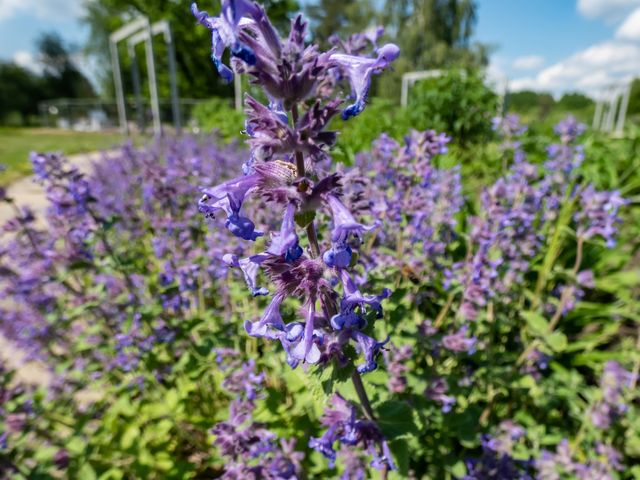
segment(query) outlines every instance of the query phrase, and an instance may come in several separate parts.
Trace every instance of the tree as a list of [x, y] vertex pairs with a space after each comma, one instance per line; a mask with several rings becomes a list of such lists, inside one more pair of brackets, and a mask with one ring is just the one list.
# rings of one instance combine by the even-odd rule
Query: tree
[[477, 6], [475, 0], [386, 0], [383, 13], [381, 13], [382, 24], [386, 26], [389, 38], [400, 46], [401, 56], [394, 64], [395, 73], [380, 80], [378, 91], [384, 95], [397, 98], [401, 76], [405, 72], [456, 67], [472, 70], [484, 67], [488, 62], [488, 49], [485, 45], [471, 42], [472, 37], [477, 18]]
[[0, 62], [0, 124], [24, 125], [28, 123], [29, 117], [37, 115], [38, 111], [38, 102], [43, 99], [41, 79], [29, 70], [10, 62]]
[[363, 31], [368, 27], [376, 24], [378, 14], [370, 0], [321, 0], [315, 3], [308, 4], [305, 9], [305, 13], [310, 21], [314, 39], [324, 47], [328, 47], [328, 39], [331, 35], [337, 34], [344, 39], [351, 34]]
[[580, 110], [590, 107], [594, 104], [594, 101], [589, 97], [581, 93], [575, 92], [570, 92], [564, 94], [560, 99], [557, 104], [560, 107], [565, 110], [571, 111]]
[[43, 67], [43, 86], [45, 93], [45, 98], [79, 98], [94, 97], [95, 93], [91, 83], [76, 67], [72, 59], [73, 48], [65, 44], [61, 37], [56, 33], [51, 32], [43, 34], [38, 40], [37, 45], [39, 56], [38, 60]]
[[[151, 22], [166, 20], [170, 23], [174, 38], [180, 95], [195, 98], [208, 97], [214, 95], [232, 95], [232, 86], [223, 83], [210, 60], [211, 44], [211, 34], [205, 28], [199, 27], [189, 10], [190, 1], [154, 0], [86, 0], [84, 20], [91, 29], [90, 42], [86, 50], [98, 57], [101, 70], [98, 74], [103, 91], [109, 96], [113, 96], [113, 84], [109, 52], [109, 35], [123, 25], [141, 15], [147, 16]], [[298, 8], [296, 0], [271, 0], [263, 3], [276, 26], [284, 33], [288, 33], [291, 13]], [[169, 97], [169, 84], [166, 51], [163, 41], [154, 41], [154, 51], [156, 53], [158, 86], [160, 97]], [[122, 72], [126, 92], [132, 92], [130, 68], [130, 63], [125, 48], [121, 47]], [[211, 15], [219, 12], [219, 2], [210, 0], [200, 0], [200, 8], [206, 7]], [[141, 74], [145, 75], [145, 63], [140, 61]]]
[[438, 68], [454, 65], [464, 67], [484, 66], [487, 62], [487, 48], [480, 44], [472, 44], [471, 40], [477, 19], [477, 6], [475, 0], [387, 0], [385, 5], [384, 24], [388, 26], [389, 33], [400, 46], [402, 53], [402, 65], [396, 65], [396, 69], [404, 71]]
[[509, 92], [507, 99], [507, 107], [511, 110], [518, 112], [524, 112], [535, 109], [539, 106], [539, 95], [536, 91], [524, 90], [523, 91]]

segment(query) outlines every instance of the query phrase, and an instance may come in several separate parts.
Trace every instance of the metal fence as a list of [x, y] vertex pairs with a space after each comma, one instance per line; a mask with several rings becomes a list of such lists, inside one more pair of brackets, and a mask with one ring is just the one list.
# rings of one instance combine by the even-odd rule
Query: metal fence
[[[69, 129], [80, 131], [98, 131], [111, 130], [119, 128], [119, 118], [116, 100], [86, 99], [56, 99], [42, 102], [39, 105], [42, 126]], [[125, 103], [128, 127], [133, 132], [144, 132], [153, 130], [153, 122], [152, 103], [147, 99], [128, 98]], [[195, 106], [208, 101], [201, 99], [179, 99], [179, 106], [180, 124], [193, 130], [198, 127], [193, 119], [192, 112]], [[165, 129], [171, 129], [174, 124], [172, 99], [159, 99], [159, 105], [160, 119]]]

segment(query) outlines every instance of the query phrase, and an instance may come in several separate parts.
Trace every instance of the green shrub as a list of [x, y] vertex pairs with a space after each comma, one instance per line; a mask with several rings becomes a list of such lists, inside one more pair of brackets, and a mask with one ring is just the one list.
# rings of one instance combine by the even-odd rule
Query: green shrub
[[444, 131], [451, 135], [454, 142], [464, 145], [486, 141], [492, 137], [491, 118], [497, 114], [499, 102], [497, 94], [487, 86], [481, 73], [473, 71], [467, 72], [456, 70], [450, 70], [445, 75], [418, 82], [411, 92], [408, 109], [408, 116], [410, 125], [418, 130], [428, 128]]
[[244, 127], [244, 114], [232, 108], [229, 99], [221, 98], [213, 98], [205, 102], [200, 104], [195, 107], [192, 113], [192, 120], [200, 130], [206, 132], [214, 130], [218, 133], [219, 139], [226, 143], [238, 139]]

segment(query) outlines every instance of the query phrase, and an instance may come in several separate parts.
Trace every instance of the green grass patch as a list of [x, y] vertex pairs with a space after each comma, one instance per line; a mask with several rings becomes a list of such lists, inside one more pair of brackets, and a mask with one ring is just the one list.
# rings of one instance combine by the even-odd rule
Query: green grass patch
[[62, 152], [66, 155], [70, 155], [99, 150], [108, 149], [121, 143], [124, 138], [121, 134], [114, 132], [109, 133], [99, 132], [80, 132], [52, 129], [26, 128], [0, 128], [0, 165], [4, 166], [5, 170], [0, 172], [0, 185], [5, 185], [19, 178], [30, 174], [32, 170], [29, 158], [30, 151]]

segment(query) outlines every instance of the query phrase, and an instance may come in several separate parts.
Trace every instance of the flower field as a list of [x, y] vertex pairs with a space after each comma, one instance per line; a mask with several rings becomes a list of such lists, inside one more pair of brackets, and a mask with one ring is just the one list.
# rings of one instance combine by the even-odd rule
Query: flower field
[[382, 30], [350, 36], [326, 52], [308, 42], [308, 25], [298, 16], [282, 37], [257, 3], [225, 0], [220, 17], [191, 6], [199, 27], [212, 31], [214, 67], [226, 81], [243, 73], [262, 93], [245, 97], [245, 128], [233, 142], [211, 135], [162, 138], [140, 147], [128, 144], [104, 154], [87, 175], [59, 154], [34, 152], [30, 157], [36, 180], [46, 193], [48, 208], [44, 219], [0, 188], [0, 200], [13, 208], [13, 218], [3, 225], [0, 240], [0, 334], [30, 359], [46, 367], [52, 378], [45, 386], [26, 383], [6, 364], [0, 364], [0, 478], [156, 479], [209, 478], [240, 479], [640, 479], [640, 133], [630, 130], [625, 138], [614, 139], [592, 132], [572, 116], [549, 128], [523, 125], [517, 116], [480, 112], [491, 141], [459, 143], [451, 132], [409, 129], [383, 133], [360, 151], [335, 154], [341, 133], [357, 135], [356, 124], [366, 116], [372, 79], [384, 75], [402, 53], [396, 45], [379, 42]]

